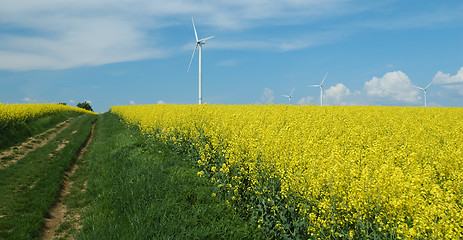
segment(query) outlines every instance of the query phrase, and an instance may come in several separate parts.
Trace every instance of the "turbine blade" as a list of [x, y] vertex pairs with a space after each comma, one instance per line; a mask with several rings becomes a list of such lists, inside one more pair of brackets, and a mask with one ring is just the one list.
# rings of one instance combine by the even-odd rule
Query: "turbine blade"
[[309, 85], [309, 87], [320, 87], [320, 85]]
[[284, 97], [288, 97], [289, 98], [291, 96], [285, 95], [281, 95]]
[[189, 72], [189, 68], [190, 69], [193, 58], [198, 45], [199, 44], [196, 44], [191, 58], [188, 68], [187, 72]]
[[325, 75], [325, 76], [322, 81], [320, 85], [324, 85], [323, 84], [328, 74], [328, 71]]
[[205, 41], [210, 39], [216, 36], [209, 36], [211, 37], [204, 38], [198, 41], [201, 42], [205, 42]]
[[432, 80], [431, 83], [427, 85], [424, 89], [427, 89], [433, 82]]
[[425, 89], [417, 86], [413, 86], [416, 88], [421, 90], [425, 90]]
[[193, 18], [192, 17], [192, 21], [194, 29], [194, 30], [196, 41], [197, 43], [198, 41], [198, 37], [194, 22]]
[[294, 87], [293, 89], [289, 96], [293, 96], [292, 95], [295, 89]]

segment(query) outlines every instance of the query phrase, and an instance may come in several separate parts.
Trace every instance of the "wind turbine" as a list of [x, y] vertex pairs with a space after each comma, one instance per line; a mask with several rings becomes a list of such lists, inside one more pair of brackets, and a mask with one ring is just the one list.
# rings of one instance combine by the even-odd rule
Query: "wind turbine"
[[289, 100], [289, 105], [291, 105], [291, 103], [292, 95], [295, 89], [293, 89], [291, 93], [288, 95], [282, 95], [283, 97], [287, 97]]
[[317, 85], [311, 85], [308, 87], [320, 87], [320, 106], [323, 106], [323, 84], [326, 78], [328, 73], [326, 73], [325, 76], [322, 81], [321, 84]]
[[198, 39], [198, 37], [197, 32], [195, 26], [193, 18], [192, 17], [192, 22], [193, 24], [196, 41], [195, 47], [191, 58], [187, 72], [188, 72], [191, 66], [192, 61], [197, 48], [198, 48], [199, 45], [199, 54], [198, 52], [199, 58], [199, 103], [201, 106], [202, 102], [202, 47], [205, 43], [206, 45], [206, 40], [213, 38], [215, 36], [206, 37], [208, 38]]
[[432, 80], [430, 84], [429, 84], [424, 88], [423, 88], [417, 86], [413, 86], [421, 90], [423, 90], [424, 94], [424, 106], [427, 107], [427, 101], [426, 97], [427, 99], [426, 93], [427, 95], [427, 89], [433, 82]]

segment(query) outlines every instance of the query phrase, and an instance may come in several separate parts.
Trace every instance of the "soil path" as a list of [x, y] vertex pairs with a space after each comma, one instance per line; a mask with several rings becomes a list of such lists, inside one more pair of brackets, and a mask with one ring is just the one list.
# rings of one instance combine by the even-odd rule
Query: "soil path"
[[[66, 221], [75, 223], [71, 226], [74, 230], [78, 230], [81, 228], [79, 215], [71, 215], [67, 214], [67, 206], [63, 203], [63, 199], [69, 194], [73, 183], [70, 179], [78, 168], [77, 162], [81, 157], [86, 150], [93, 137], [95, 122], [92, 125], [90, 134], [88, 138], [79, 152], [77, 156], [76, 161], [71, 167], [65, 174], [65, 178], [61, 192], [56, 204], [50, 211], [49, 215], [50, 217], [45, 220], [45, 224], [42, 239], [46, 240], [58, 238], [63, 238], [62, 234], [58, 234], [56, 233], [59, 227], [62, 223]], [[67, 237], [67, 239], [74, 239], [73, 235]]]
[[30, 152], [31, 152], [38, 148], [42, 147], [55, 137], [70, 125], [71, 121], [75, 118], [71, 118], [58, 124], [54, 127], [42, 133], [29, 138], [27, 141], [18, 146], [11, 147], [10, 149], [0, 153], [0, 169], [5, 168], [23, 158]]

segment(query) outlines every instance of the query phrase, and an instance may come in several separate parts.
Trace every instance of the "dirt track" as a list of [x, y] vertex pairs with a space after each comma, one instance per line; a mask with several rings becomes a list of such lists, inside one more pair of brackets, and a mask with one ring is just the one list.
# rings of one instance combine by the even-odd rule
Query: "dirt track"
[[[42, 239], [54, 239], [59, 237], [63, 238], [65, 233], [57, 234], [57, 230], [62, 223], [66, 221], [73, 222], [73, 226], [70, 227], [77, 231], [81, 228], [80, 221], [80, 216], [77, 214], [73, 215], [67, 214], [67, 206], [63, 203], [63, 199], [69, 194], [73, 183], [70, 179], [78, 168], [77, 162], [86, 150], [88, 145], [92, 141], [95, 123], [94, 121], [89, 136], [83, 145], [77, 156], [76, 161], [71, 167], [65, 174], [65, 179], [57, 202], [55, 206], [51, 209], [49, 214], [49, 218], [45, 219], [45, 224]], [[66, 239], [74, 239], [72, 234]], [[57, 152], [61, 149], [56, 149]]]
[[57, 136], [60, 133], [69, 126], [73, 118], [71, 118], [58, 124], [54, 127], [42, 133], [29, 138], [26, 142], [22, 143], [21, 145], [12, 147], [8, 150], [0, 153], [0, 169], [5, 168], [23, 158], [30, 152], [34, 151], [38, 148], [42, 147]]

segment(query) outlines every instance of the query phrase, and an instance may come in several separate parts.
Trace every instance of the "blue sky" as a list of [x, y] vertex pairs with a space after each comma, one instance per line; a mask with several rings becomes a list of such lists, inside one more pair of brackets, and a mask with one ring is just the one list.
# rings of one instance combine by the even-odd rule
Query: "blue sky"
[[233, 0], [200, 0], [196, 1], [180, 0], [163, 1], [153, 0], [25, 0], [21, 1], [1, 1], [0, 10], [0, 103], [65, 102], [72, 105], [88, 100], [96, 112], [104, 112], [115, 105], [171, 103], [176, 104], [194, 104], [198, 102], [198, 59], [196, 54], [189, 72], [186, 71], [196, 42], [190, 18], [194, 17], [199, 37], [216, 36], [203, 47], [203, 101], [212, 104], [224, 104], [289, 103], [283, 96], [294, 90], [292, 104], [319, 104], [320, 89], [308, 85], [319, 84], [328, 71], [324, 87], [323, 105], [357, 105], [422, 106], [424, 102], [423, 92], [413, 86], [424, 87], [433, 81], [427, 92], [427, 106], [463, 107], [463, 2], [459, 0], [436, 1], [432, 0], [383, 1], [345, 0]]

